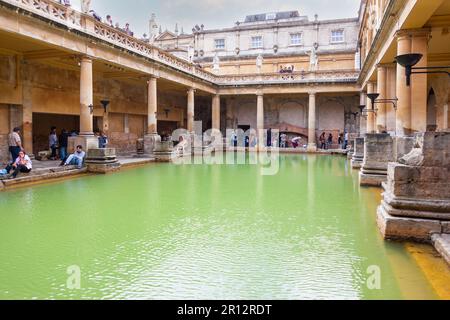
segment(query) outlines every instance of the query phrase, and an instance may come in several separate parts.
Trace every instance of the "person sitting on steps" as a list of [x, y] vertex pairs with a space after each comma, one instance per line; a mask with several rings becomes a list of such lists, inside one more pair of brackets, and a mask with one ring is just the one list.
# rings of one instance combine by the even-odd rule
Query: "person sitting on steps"
[[76, 147], [76, 151], [68, 157], [66, 161], [61, 163], [61, 165], [65, 166], [72, 165], [76, 165], [78, 169], [81, 169], [83, 165], [85, 156], [85, 153], [81, 145], [79, 145]]
[[19, 172], [22, 173], [27, 173], [31, 172], [32, 168], [32, 162], [28, 155], [27, 156], [23, 150], [19, 152], [19, 155], [15, 161], [8, 165], [5, 169], [5, 170], [8, 175], [12, 169], [13, 173], [7, 178], [11, 179], [15, 179], [18, 176]]

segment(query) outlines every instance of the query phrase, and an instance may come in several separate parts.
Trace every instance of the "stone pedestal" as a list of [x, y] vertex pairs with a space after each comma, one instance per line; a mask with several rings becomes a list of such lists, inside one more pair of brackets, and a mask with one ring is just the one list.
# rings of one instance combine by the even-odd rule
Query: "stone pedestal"
[[156, 145], [156, 144], [161, 142], [161, 137], [157, 134], [148, 134], [144, 136], [144, 154], [148, 156], [149, 156], [153, 155]]
[[176, 156], [176, 154], [174, 150], [173, 143], [172, 141], [159, 141], [157, 142], [156, 142], [153, 154], [155, 158], [156, 161], [161, 162], [169, 162], [173, 160]]
[[387, 173], [388, 163], [394, 161], [393, 138], [388, 134], [366, 134], [364, 144], [364, 158], [360, 173], [360, 186], [372, 186], [381, 187], [382, 183], [387, 180]]
[[362, 165], [364, 158], [364, 138], [356, 138], [354, 142], [354, 152], [352, 158], [351, 164], [353, 169], [360, 169]]
[[99, 143], [98, 138], [92, 135], [93, 136], [83, 136], [79, 136], [69, 137], [68, 140], [68, 154], [69, 154], [73, 153], [78, 145], [80, 145], [83, 147], [83, 151], [87, 152], [90, 149], [97, 149], [99, 145]]
[[388, 179], [384, 186], [385, 190], [382, 202], [378, 209], [378, 225], [385, 238], [392, 239], [409, 239], [421, 241], [430, 241], [433, 233], [445, 233], [450, 222], [450, 132], [429, 132], [416, 135], [417, 139], [415, 147], [409, 154], [400, 159], [398, 163], [390, 163], [388, 169]]
[[114, 148], [110, 148], [98, 149], [92, 148], [88, 150], [85, 162], [88, 170], [88, 172], [98, 173], [102, 173], [102, 174], [116, 171], [120, 170], [121, 165], [117, 160], [116, 155], [116, 151]]

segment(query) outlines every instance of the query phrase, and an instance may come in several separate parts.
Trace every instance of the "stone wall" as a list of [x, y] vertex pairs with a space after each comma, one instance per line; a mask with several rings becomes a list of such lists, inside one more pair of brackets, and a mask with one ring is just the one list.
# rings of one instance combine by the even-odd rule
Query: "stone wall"
[[117, 155], [128, 155], [136, 153], [136, 142], [139, 136], [134, 133], [129, 133], [113, 132], [109, 134], [109, 141], [108, 148], [115, 148]]
[[[317, 98], [317, 112], [316, 119], [317, 137], [324, 131], [328, 137], [329, 132], [333, 135], [333, 144], [337, 146], [338, 142], [338, 136], [346, 130], [350, 133], [351, 138], [359, 135], [359, 117], [357, 117], [359, 98], [358, 96], [347, 96], [341, 97], [325, 96]], [[264, 96], [264, 122], [266, 128], [278, 128], [282, 131], [286, 128], [298, 134], [303, 135], [308, 125], [308, 98], [304, 96], [278, 97]], [[248, 125], [253, 128], [256, 128], [256, 96], [247, 96], [243, 97], [225, 98], [227, 125], [231, 128], [235, 128], [241, 125]]]
[[0, 162], [1, 164], [5, 164], [9, 159], [8, 140], [8, 135], [4, 134], [0, 134]]

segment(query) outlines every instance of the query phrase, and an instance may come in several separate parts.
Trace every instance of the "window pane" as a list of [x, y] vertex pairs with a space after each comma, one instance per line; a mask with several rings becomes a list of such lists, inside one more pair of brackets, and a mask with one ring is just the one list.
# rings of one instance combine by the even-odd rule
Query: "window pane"
[[215, 42], [215, 48], [220, 50], [221, 49], [225, 49], [225, 39], [216, 39]]
[[256, 36], [258, 37], [253, 37], [251, 38], [252, 44], [251, 42], [252, 48], [261, 48], [263, 47], [262, 38], [261, 36]]
[[300, 34], [291, 34], [291, 45], [300, 45], [302, 42], [302, 35]]
[[344, 31], [342, 30], [333, 30], [331, 34], [331, 42], [344, 42]]

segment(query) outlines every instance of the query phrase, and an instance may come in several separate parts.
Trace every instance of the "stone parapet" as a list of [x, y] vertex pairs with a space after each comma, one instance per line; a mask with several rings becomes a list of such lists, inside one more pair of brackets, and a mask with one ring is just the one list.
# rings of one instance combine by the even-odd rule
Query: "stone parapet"
[[393, 138], [388, 134], [366, 134], [364, 142], [364, 159], [361, 167], [360, 176], [360, 186], [374, 186], [381, 187], [382, 183], [387, 180], [387, 173], [388, 163], [394, 161]]
[[362, 165], [364, 158], [364, 138], [356, 138], [354, 141], [354, 152], [353, 152], [351, 164], [353, 169], [360, 169]]
[[382, 202], [378, 209], [378, 217], [380, 229], [386, 238], [402, 239], [413, 239], [425, 241], [430, 241], [432, 233], [445, 233], [449, 231], [450, 219], [450, 132], [428, 132], [417, 135], [412, 151], [398, 160], [401, 163], [389, 163], [388, 168], [387, 182], [383, 185], [385, 189]]

